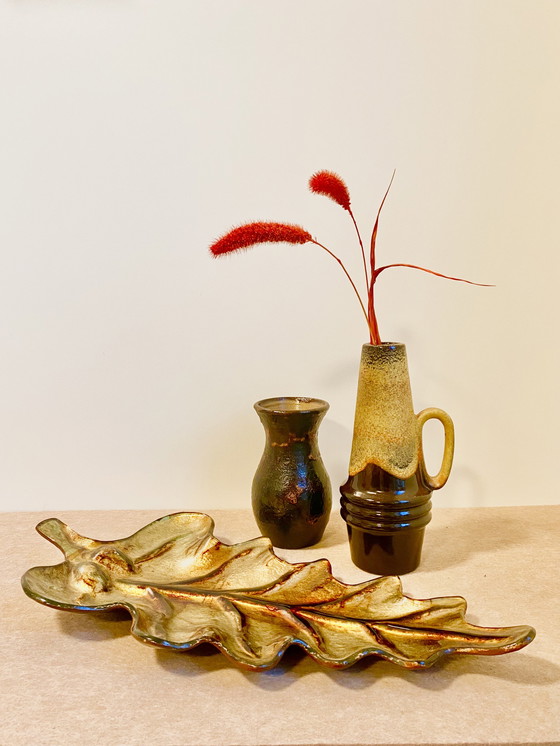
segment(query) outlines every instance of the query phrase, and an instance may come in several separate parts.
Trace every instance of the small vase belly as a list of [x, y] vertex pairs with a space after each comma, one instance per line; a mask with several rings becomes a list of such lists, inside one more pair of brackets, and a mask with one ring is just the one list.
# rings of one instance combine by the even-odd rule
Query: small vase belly
[[261, 460], [254, 477], [252, 488], [252, 502], [255, 519], [263, 535], [268, 536], [275, 546], [286, 548], [299, 548], [317, 543], [321, 538], [329, 519], [332, 502], [330, 482], [319, 451], [317, 437], [318, 427], [328, 408], [328, 404], [322, 400], [299, 397], [279, 397], [258, 402], [254, 405], [266, 431], [266, 444]]

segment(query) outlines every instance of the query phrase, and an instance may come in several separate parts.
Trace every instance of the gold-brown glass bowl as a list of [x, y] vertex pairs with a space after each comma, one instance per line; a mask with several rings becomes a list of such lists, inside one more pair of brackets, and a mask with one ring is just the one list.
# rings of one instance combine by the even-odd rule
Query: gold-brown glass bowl
[[262, 537], [234, 545], [224, 544], [213, 536], [214, 521], [203, 513], [176, 513], [152, 522], [128, 538], [105, 542], [82, 537], [56, 518], [41, 521], [36, 530], [62, 550], [66, 559], [58, 565], [30, 568], [21, 579], [24, 592], [38, 602], [59, 609], [90, 611], [124, 607], [132, 616], [132, 634], [141, 641], [184, 651], [208, 641], [235, 663], [253, 670], [273, 668], [289, 645], [300, 645], [314, 660], [334, 668], [344, 668], [371, 654], [408, 668], [428, 668], [442, 656], [451, 653], [490, 655], [508, 653], [522, 648], [532, 640], [536, 632], [529, 626], [494, 628], [477, 627], [465, 621], [466, 600], [458, 596], [421, 600], [403, 596], [399, 577], [389, 576], [350, 586], [333, 578], [328, 560], [291, 564], [276, 556], [268, 539]]

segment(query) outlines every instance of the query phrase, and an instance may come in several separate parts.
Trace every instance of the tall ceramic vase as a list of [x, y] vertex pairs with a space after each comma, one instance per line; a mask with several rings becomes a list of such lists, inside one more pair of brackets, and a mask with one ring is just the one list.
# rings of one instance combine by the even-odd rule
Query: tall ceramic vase
[[[414, 414], [405, 346], [399, 343], [383, 343], [379, 345], [365, 344], [362, 348], [353, 438], [348, 480], [341, 488], [341, 514], [347, 524], [352, 560], [358, 567], [374, 574], [403, 574], [414, 570], [419, 565], [425, 528], [431, 517], [431, 493], [445, 485], [451, 469], [454, 446], [454, 428], [451, 418], [442, 409], [430, 408]], [[444, 426], [445, 440], [442, 464], [439, 473], [433, 477], [428, 474], [425, 464], [422, 445], [422, 429], [425, 422], [434, 418], [440, 420]]]
[[254, 406], [265, 429], [266, 441], [262, 457], [254, 477], [252, 488], [252, 506], [257, 523], [263, 535], [268, 536], [276, 547], [299, 548], [317, 543], [321, 538], [330, 516], [332, 502], [330, 482], [319, 451], [317, 436], [319, 425], [330, 405], [323, 400], [303, 397], [277, 397], [257, 402]]

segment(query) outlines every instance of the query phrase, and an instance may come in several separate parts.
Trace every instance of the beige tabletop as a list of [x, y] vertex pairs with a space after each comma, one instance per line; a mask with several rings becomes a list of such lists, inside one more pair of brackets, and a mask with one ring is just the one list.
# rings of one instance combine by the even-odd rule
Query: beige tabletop
[[[533, 625], [537, 631], [536, 639], [521, 651], [495, 657], [463, 656], [447, 657], [428, 670], [412, 671], [370, 657], [345, 670], [327, 670], [293, 647], [276, 668], [264, 673], [240, 670], [218, 652], [206, 646], [184, 653], [144, 646], [129, 635], [130, 620], [124, 612], [73, 613], [46, 608], [23, 595], [19, 578], [30, 566], [59, 563], [63, 555], [34, 531], [35, 524], [54, 513], [0, 513], [3, 569], [0, 576], [2, 621], [0, 682], [1, 704], [0, 744], [155, 745], [175, 746], [200, 745], [428, 744], [560, 744], [560, 598], [559, 569], [560, 507], [539, 507], [436, 509], [426, 535], [422, 566], [403, 578], [404, 593], [418, 598], [460, 594], [468, 600], [467, 620], [485, 626]], [[169, 511], [62, 511], [55, 514], [81, 534], [103, 540], [122, 538]], [[332, 561], [334, 576], [350, 584], [371, 578], [350, 562], [343, 521], [334, 513], [322, 543], [306, 550], [277, 550], [279, 555], [293, 562], [326, 557]], [[250, 511], [212, 511], [217, 537], [229, 544], [259, 535]]]

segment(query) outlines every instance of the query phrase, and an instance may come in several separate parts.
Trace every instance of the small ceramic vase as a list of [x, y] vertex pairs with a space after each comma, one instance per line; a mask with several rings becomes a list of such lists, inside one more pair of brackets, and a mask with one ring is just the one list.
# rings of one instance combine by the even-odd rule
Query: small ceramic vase
[[[341, 488], [341, 514], [347, 524], [352, 560], [361, 569], [380, 575], [396, 575], [411, 572], [419, 565], [425, 527], [431, 519], [431, 492], [444, 486], [450, 473], [454, 448], [454, 428], [451, 418], [442, 409], [430, 408], [414, 414], [405, 345], [397, 343], [383, 343], [379, 345], [365, 344], [362, 349], [353, 438], [348, 480]], [[426, 421], [435, 418], [444, 425], [445, 441], [441, 470], [434, 478], [426, 470], [422, 446], [422, 427]]]
[[330, 482], [320, 455], [317, 439], [318, 427], [329, 406], [327, 402], [319, 399], [301, 397], [276, 397], [257, 402], [254, 406], [266, 432], [266, 444], [261, 460], [254, 477], [252, 488], [252, 505], [256, 521], [263, 535], [268, 536], [276, 547], [299, 548], [317, 543], [321, 538], [330, 516], [332, 500]]

